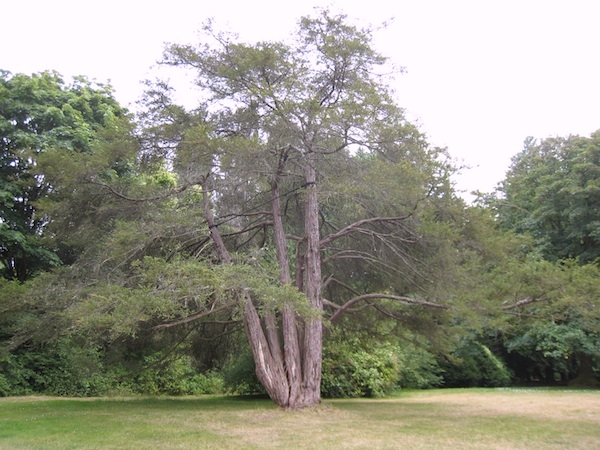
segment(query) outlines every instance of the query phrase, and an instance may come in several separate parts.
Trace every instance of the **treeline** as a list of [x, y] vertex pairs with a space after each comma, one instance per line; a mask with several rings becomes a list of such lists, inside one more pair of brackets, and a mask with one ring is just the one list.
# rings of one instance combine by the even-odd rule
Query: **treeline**
[[386, 60], [370, 46], [371, 33], [327, 12], [299, 21], [298, 42], [245, 44], [207, 27], [212, 43], [195, 47], [173, 45], [166, 49], [163, 64], [195, 71], [200, 101], [191, 111], [175, 103], [174, 90], [164, 81], [151, 82], [135, 116], [116, 102], [111, 88], [80, 77], [67, 84], [58, 73], [18, 74], [0, 71], [0, 395], [41, 393], [59, 395], [252, 393], [267, 392], [280, 406], [301, 408], [327, 396], [379, 396], [397, 388], [531, 384], [597, 385], [600, 366], [600, 134], [526, 141], [495, 194], [481, 195], [476, 205], [465, 205], [449, 179], [458, 170], [444, 148], [432, 148], [395, 102], [382, 75]]

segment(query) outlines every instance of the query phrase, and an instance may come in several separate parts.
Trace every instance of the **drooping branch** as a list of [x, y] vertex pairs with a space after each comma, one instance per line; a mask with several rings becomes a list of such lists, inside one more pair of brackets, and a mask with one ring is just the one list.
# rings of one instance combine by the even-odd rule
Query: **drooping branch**
[[152, 330], [160, 330], [165, 329], [192, 322], [203, 318], [235, 306], [238, 302], [231, 302], [215, 308], [214, 307], [207, 311], [202, 311], [187, 317], [174, 321], [166, 323], [161, 324], [153, 327]]
[[329, 321], [334, 322], [350, 308], [358, 302], [373, 299], [386, 299], [398, 301], [405, 304], [413, 304], [435, 308], [442, 309], [448, 309], [447, 305], [412, 298], [408, 297], [382, 293], [373, 293], [371, 294], [365, 294], [352, 298], [343, 305], [330, 317]]
[[194, 184], [186, 184], [176, 189], [172, 189], [165, 193], [151, 197], [144, 197], [138, 198], [130, 197], [118, 191], [108, 184], [92, 180], [87, 180], [88, 183], [96, 185], [108, 189], [111, 193], [117, 197], [127, 201], [140, 203], [166, 199], [174, 195], [182, 193]]
[[399, 274], [403, 274], [399, 266], [391, 264], [379, 258], [378, 258], [367, 252], [363, 252], [355, 250], [342, 250], [334, 254], [323, 259], [323, 264], [334, 260], [349, 259], [354, 259], [361, 260], [380, 271], [390, 275]]
[[353, 223], [347, 226], [341, 230], [324, 238], [320, 242], [320, 246], [322, 247], [361, 228], [364, 225], [374, 223], [381, 223], [400, 222], [407, 219], [411, 216], [393, 217], [378, 217], [363, 219]]
[[531, 297], [531, 296], [520, 300], [512, 304], [503, 306], [502, 309], [504, 310], [508, 310], [516, 308], [530, 304], [545, 301], [549, 300], [548, 299], [543, 297]]

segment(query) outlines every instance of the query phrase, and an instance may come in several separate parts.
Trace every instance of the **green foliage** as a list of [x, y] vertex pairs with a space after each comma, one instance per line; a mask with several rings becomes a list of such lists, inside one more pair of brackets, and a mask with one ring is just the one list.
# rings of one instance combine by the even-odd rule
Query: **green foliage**
[[0, 373], [0, 397], [8, 396], [12, 394], [13, 391], [10, 382], [4, 374]]
[[23, 362], [20, 361], [17, 356], [9, 354], [3, 357], [0, 361], [0, 386], [1, 384], [0, 396], [5, 396], [24, 395], [31, 394], [33, 391], [29, 383], [31, 372], [25, 368]]
[[504, 362], [497, 356], [485, 345], [475, 341], [467, 341], [457, 348], [450, 356], [446, 363], [442, 365], [444, 376], [444, 385], [448, 387], [471, 387], [475, 386], [484, 387], [492, 387], [509, 386], [512, 381], [512, 377]]
[[126, 114], [114, 99], [110, 87], [92, 83], [82, 77], [76, 78], [71, 85], [66, 85], [60, 75], [54, 72], [45, 72], [29, 76], [22, 74], [13, 75], [5, 71], [0, 71], [0, 183], [0, 276], [24, 281], [40, 270], [46, 270], [60, 264], [60, 259], [56, 254], [56, 245], [51, 234], [46, 236], [42, 233], [50, 219], [38, 209], [37, 203], [59, 188], [57, 184], [51, 185], [38, 164], [39, 155], [51, 150], [70, 155], [91, 152], [100, 130], [113, 126], [116, 118]]
[[0, 367], [7, 387], [4, 395], [22, 395], [35, 393], [64, 396], [95, 396], [105, 394], [112, 380], [107, 377], [104, 371], [101, 353], [94, 347], [78, 345], [74, 340], [62, 339], [55, 343], [51, 343], [40, 348], [21, 351], [7, 356], [0, 362]]
[[595, 132], [589, 137], [570, 136], [566, 138], [549, 138], [537, 143], [531, 137], [526, 141], [524, 150], [513, 159], [512, 165], [493, 203], [497, 207], [499, 221], [504, 227], [533, 236], [538, 249], [545, 259], [554, 260], [578, 258], [583, 264], [592, 262], [600, 257], [600, 132]]
[[145, 369], [135, 378], [134, 387], [135, 391], [143, 394], [156, 395], [187, 395], [216, 394], [223, 393], [225, 389], [225, 383], [221, 375], [216, 372], [209, 372], [205, 374], [199, 373], [194, 369], [191, 359], [187, 356], [165, 357], [159, 352], [146, 357], [144, 361]]
[[487, 328], [499, 334], [498, 341], [507, 353], [506, 357], [519, 380], [526, 382], [537, 380], [554, 384], [556, 375], [562, 376], [564, 382], [576, 374], [582, 354], [596, 360], [600, 357], [600, 321], [598, 292], [600, 292], [600, 269], [594, 264], [581, 265], [576, 261], [550, 262], [531, 257], [514, 260], [499, 265], [484, 275], [485, 289], [479, 294], [493, 300], [497, 306], [497, 312], [486, 324]]
[[255, 365], [251, 351], [249, 347], [246, 345], [239, 351], [231, 354], [221, 371], [226, 386], [227, 392], [239, 395], [265, 395], [265, 390], [258, 380], [255, 373]]
[[[130, 359], [122, 361], [109, 358], [94, 345], [73, 339], [62, 338], [56, 343], [37, 348], [27, 349], [7, 355], [0, 362], [0, 396], [38, 394], [65, 396], [132, 395], [136, 394], [159, 395], [193, 395], [222, 393], [226, 390], [223, 378], [218, 372], [212, 371], [201, 373], [197, 371], [188, 355], [178, 353], [165, 356], [162, 351], [154, 353], [137, 362]], [[131, 370], [138, 366], [140, 370]]]
[[328, 342], [324, 347], [323, 363], [322, 394], [327, 397], [337, 398], [342, 397], [381, 397], [389, 393], [396, 387], [399, 380], [400, 366], [397, 350], [393, 346], [384, 344], [367, 348], [357, 339], [342, 341], [337, 339]]
[[442, 370], [436, 356], [422, 347], [411, 343], [403, 343], [398, 346], [397, 351], [399, 362], [399, 378], [397, 384], [399, 388], [414, 389], [425, 389], [438, 387], [443, 384]]

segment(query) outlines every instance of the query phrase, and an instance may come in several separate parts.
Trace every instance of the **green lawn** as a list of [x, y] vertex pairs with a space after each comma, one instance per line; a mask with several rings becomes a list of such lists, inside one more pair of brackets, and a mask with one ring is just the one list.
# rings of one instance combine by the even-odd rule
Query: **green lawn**
[[405, 392], [382, 400], [330, 400], [317, 408], [301, 411], [284, 411], [277, 408], [268, 400], [227, 397], [67, 399], [30, 397], [0, 399], [0, 449], [143, 449], [148, 448], [171, 449], [271, 448], [334, 449], [348, 448], [361, 449], [423, 448], [440, 449], [600, 449], [600, 391], [453, 389]]

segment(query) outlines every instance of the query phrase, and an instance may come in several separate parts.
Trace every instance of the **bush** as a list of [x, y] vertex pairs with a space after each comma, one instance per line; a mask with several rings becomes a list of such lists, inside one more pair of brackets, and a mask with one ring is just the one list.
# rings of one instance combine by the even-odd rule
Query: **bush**
[[65, 338], [37, 349], [23, 349], [17, 353], [6, 356], [0, 364], [0, 368], [5, 382], [4, 395], [24, 395], [35, 393], [64, 396], [91, 396], [104, 394], [108, 388], [109, 381], [103, 373], [103, 366], [100, 353], [97, 349], [89, 347], [80, 347], [70, 339]]
[[23, 362], [19, 360], [17, 356], [10, 354], [0, 360], [0, 396], [11, 396], [26, 395], [32, 393], [32, 389], [28, 382], [29, 369], [25, 368]]
[[412, 344], [407, 344], [400, 347], [398, 353], [400, 369], [399, 374], [398, 387], [412, 389], [424, 389], [438, 387], [443, 384], [442, 370], [439, 365], [435, 355], [422, 348]]
[[80, 346], [72, 339], [64, 338], [50, 345], [35, 349], [23, 349], [18, 353], [6, 355], [0, 362], [0, 396], [26, 395], [36, 393], [49, 395], [72, 396], [130, 395], [135, 394], [164, 395], [191, 395], [224, 393], [225, 385], [222, 376], [216, 372], [198, 373], [194, 367], [190, 357], [180, 356], [164, 359], [162, 353], [158, 352], [144, 358], [144, 369], [135, 374], [120, 363], [116, 363], [106, 366], [103, 359], [104, 355], [96, 348], [89, 346]]
[[10, 384], [6, 377], [2, 374], [0, 372], [0, 397], [9, 396], [11, 392], [12, 389]]
[[445, 373], [444, 378], [445, 386], [452, 387], [491, 387], [510, 386], [512, 379], [511, 374], [502, 360], [492, 353], [488, 347], [478, 342], [467, 342], [462, 345], [453, 352], [450, 359], [443, 367]]
[[375, 348], [362, 348], [357, 338], [344, 342], [338, 339], [324, 345], [323, 364], [323, 373], [321, 391], [324, 396], [333, 398], [346, 397], [380, 397], [386, 395], [396, 387], [399, 377], [399, 360], [396, 350], [390, 345], [382, 345]]
[[224, 379], [216, 372], [196, 373], [190, 357], [184, 356], [164, 360], [160, 352], [144, 358], [147, 366], [136, 379], [135, 387], [140, 393], [152, 395], [194, 395], [223, 393], [225, 389]]
[[255, 373], [255, 363], [250, 349], [247, 347], [236, 355], [230, 356], [222, 370], [224, 381], [227, 392], [240, 395], [263, 395], [267, 393], [264, 388], [258, 380]]

